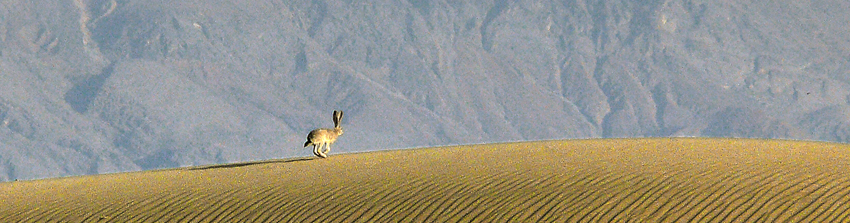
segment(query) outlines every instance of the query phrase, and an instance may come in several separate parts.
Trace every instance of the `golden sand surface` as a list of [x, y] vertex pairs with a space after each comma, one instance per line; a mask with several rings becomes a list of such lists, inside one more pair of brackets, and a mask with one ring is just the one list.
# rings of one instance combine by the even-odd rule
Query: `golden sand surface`
[[0, 222], [507, 222], [622, 222], [626, 221], [645, 222], [850, 222], [850, 144], [777, 140], [696, 138], [644, 138], [640, 139], [600, 139], [545, 141], [471, 145], [332, 155], [327, 159], [301, 158], [138, 172], [0, 183]]

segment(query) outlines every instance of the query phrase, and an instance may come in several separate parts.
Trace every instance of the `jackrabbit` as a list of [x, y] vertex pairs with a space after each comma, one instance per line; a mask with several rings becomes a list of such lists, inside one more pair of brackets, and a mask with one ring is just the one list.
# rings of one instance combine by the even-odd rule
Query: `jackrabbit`
[[[322, 128], [316, 129], [311, 131], [308, 135], [304, 147], [308, 146], [313, 145], [313, 154], [319, 157], [323, 158], [327, 158], [327, 154], [330, 150], [330, 145], [334, 143], [339, 136], [343, 134], [343, 131], [340, 125], [343, 114], [343, 111], [335, 110], [333, 114], [334, 129]], [[324, 146], [325, 150], [321, 151]]]

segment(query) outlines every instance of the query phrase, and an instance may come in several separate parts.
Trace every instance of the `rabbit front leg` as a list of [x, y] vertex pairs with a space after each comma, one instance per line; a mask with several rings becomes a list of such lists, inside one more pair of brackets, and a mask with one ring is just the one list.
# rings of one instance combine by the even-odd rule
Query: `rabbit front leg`
[[327, 145], [324, 151], [321, 153], [326, 154], [331, 150], [330, 146], [331, 148], [331, 143], [327, 143]]

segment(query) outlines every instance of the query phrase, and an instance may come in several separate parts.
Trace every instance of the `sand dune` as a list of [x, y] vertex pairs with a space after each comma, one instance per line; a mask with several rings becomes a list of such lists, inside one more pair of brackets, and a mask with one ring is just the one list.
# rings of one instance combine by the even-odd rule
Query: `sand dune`
[[327, 159], [304, 158], [140, 172], [4, 183], [0, 184], [0, 222], [283, 222], [383, 222], [387, 221], [444, 222], [564, 221], [568, 222], [649, 221], [747, 222], [751, 221], [850, 222], [850, 144], [772, 140], [663, 138], [548, 141], [460, 146], [349, 154], [333, 154]]

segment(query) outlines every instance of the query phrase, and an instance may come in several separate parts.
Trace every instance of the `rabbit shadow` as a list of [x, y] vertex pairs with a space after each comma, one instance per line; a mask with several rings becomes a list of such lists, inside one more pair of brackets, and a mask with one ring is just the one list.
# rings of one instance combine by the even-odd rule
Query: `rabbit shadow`
[[281, 160], [269, 160], [263, 161], [247, 162], [239, 163], [223, 164], [203, 166], [193, 167], [189, 167], [188, 170], [201, 170], [220, 169], [235, 168], [248, 166], [265, 164], [280, 163], [286, 163], [306, 161], [316, 159], [315, 157], [306, 157], [302, 158], [297, 158]]

